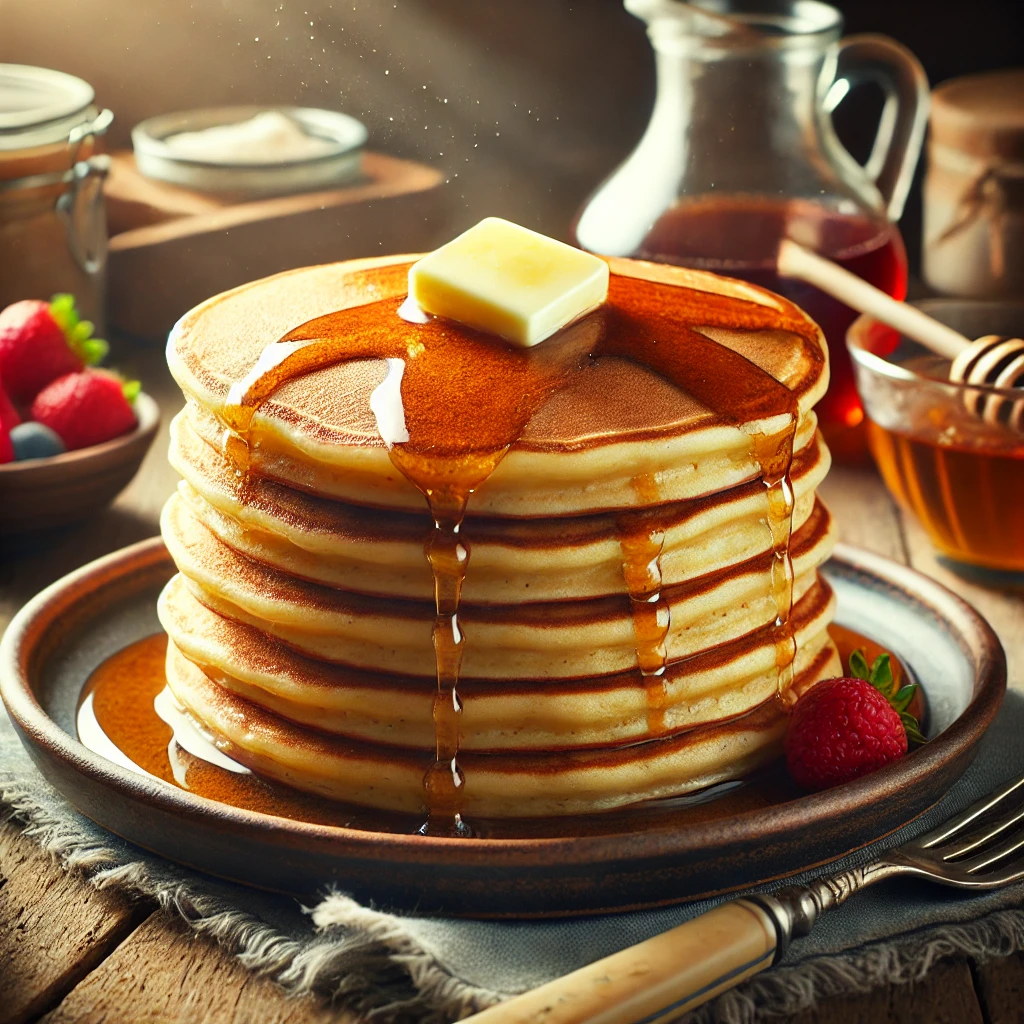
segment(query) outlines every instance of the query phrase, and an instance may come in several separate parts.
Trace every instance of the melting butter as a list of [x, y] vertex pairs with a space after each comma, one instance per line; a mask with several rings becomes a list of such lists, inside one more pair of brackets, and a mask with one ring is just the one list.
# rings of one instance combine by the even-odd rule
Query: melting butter
[[501, 218], [489, 217], [418, 261], [409, 269], [409, 297], [421, 310], [456, 321], [521, 347], [533, 347], [604, 302], [609, 290], [609, 266], [600, 258]]
[[432, 315], [424, 311], [417, 303], [412, 295], [408, 295], [398, 308], [398, 315], [404, 320], [410, 323], [419, 324], [426, 324], [432, 319]]
[[401, 393], [401, 384], [405, 369], [405, 360], [398, 358], [386, 358], [387, 372], [385, 378], [375, 389], [371, 395], [369, 403], [376, 420], [378, 430], [389, 451], [395, 444], [408, 442], [410, 438], [405, 419], [405, 413]]

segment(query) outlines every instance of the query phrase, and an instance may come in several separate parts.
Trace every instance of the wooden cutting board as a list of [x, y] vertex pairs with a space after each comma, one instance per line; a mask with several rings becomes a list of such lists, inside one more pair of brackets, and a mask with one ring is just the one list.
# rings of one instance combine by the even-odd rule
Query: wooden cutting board
[[440, 169], [367, 151], [359, 179], [337, 189], [242, 201], [227, 196], [206, 194], [144, 178], [136, 168], [132, 153], [115, 153], [105, 190], [110, 234], [109, 252], [108, 319], [113, 328], [138, 338], [161, 343], [175, 321], [196, 304], [217, 293], [258, 278], [297, 267], [369, 255], [421, 251], [434, 245], [448, 213], [444, 174]]

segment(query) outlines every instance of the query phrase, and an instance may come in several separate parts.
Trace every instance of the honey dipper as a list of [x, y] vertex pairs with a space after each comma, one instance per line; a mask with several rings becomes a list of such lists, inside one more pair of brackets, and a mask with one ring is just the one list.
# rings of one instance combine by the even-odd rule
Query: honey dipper
[[[953, 383], [1010, 389], [1024, 387], [1024, 338], [987, 335], [973, 341], [914, 307], [897, 300], [833, 262], [785, 238], [780, 244], [777, 269], [780, 277], [797, 279], [813, 285], [854, 309], [872, 316], [951, 361], [949, 378]], [[1024, 431], [1024, 393], [1020, 400], [1009, 402], [976, 390], [964, 391], [964, 403], [971, 412], [991, 423], [1004, 422], [1013, 429]]]

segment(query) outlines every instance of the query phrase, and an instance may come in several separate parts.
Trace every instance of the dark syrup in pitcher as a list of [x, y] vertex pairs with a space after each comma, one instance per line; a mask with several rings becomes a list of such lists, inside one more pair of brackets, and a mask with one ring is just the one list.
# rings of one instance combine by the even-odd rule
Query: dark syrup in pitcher
[[747, 280], [785, 296], [802, 308], [819, 324], [827, 339], [832, 377], [827, 395], [815, 407], [828, 444], [837, 458], [853, 462], [864, 457], [863, 414], [845, 341], [846, 331], [859, 314], [805, 282], [781, 279], [775, 271], [779, 241], [785, 236], [827, 257], [897, 299], [905, 298], [907, 285], [907, 258], [897, 226], [859, 214], [844, 214], [805, 200], [774, 200], [757, 197], [734, 196], [679, 202], [657, 220], [633, 257], [701, 269]]

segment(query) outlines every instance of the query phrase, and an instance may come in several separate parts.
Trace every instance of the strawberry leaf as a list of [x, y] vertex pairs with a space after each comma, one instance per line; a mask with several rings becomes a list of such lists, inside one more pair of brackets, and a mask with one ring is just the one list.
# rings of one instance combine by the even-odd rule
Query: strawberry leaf
[[868, 674], [868, 681], [877, 689], [885, 695], [890, 695], [893, 689], [894, 681], [889, 654], [883, 653], [878, 656], [873, 663]]
[[912, 716], [904, 712], [900, 712], [900, 718], [907, 736], [909, 743], [915, 745], [922, 745], [927, 742], [925, 737], [921, 734], [917, 720]]
[[93, 366], [102, 361], [107, 355], [109, 348], [108, 344], [105, 340], [97, 338], [89, 338], [81, 343], [80, 347], [76, 349], [86, 365]]
[[910, 745], [923, 745], [926, 741], [916, 719], [906, 711], [911, 703], [918, 688], [916, 684], [907, 684], [896, 690], [890, 655], [886, 653], [880, 654], [869, 667], [863, 650], [857, 649], [849, 655], [849, 670], [852, 677], [866, 681], [882, 694], [899, 715]]
[[852, 652], [849, 657], [849, 670], [852, 677], [866, 681], [870, 681], [870, 673], [863, 650], [857, 649]]
[[126, 400], [133, 405], [141, 391], [141, 383], [136, 380], [131, 381], [125, 381], [122, 385], [122, 391]]
[[66, 329], [69, 325], [73, 326], [77, 321], [73, 294], [62, 293], [53, 296], [50, 305], [50, 312], [54, 319], [62, 329]]
[[904, 686], [892, 697], [890, 702], [896, 711], [901, 713], [904, 712], [911, 702], [913, 698], [917, 688], [916, 684], [909, 684]]
[[96, 365], [105, 357], [108, 351], [107, 341], [91, 337], [94, 326], [92, 322], [79, 319], [73, 295], [65, 293], [54, 295], [49, 307], [50, 314], [63, 333], [69, 346], [86, 366]]

